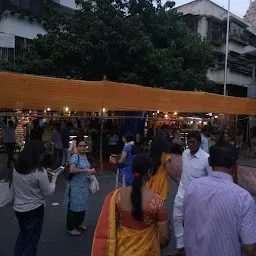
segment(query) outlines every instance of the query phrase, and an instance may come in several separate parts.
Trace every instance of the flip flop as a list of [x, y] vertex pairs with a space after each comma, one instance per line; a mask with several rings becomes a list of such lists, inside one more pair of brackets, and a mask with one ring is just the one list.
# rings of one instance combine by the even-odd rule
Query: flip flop
[[69, 231], [67, 229], [67, 233], [72, 236], [80, 236], [81, 234], [78, 230], [74, 229], [75, 230]]
[[85, 224], [81, 224], [83, 225], [78, 226], [78, 228], [84, 231], [86, 231], [87, 230], [87, 226]]

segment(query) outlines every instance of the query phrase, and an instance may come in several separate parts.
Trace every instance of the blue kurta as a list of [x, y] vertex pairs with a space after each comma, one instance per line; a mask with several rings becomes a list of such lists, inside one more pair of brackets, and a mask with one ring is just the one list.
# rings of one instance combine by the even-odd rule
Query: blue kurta
[[132, 163], [134, 156], [132, 153], [132, 150], [133, 146], [131, 145], [125, 145], [123, 149], [123, 151], [127, 153], [127, 156], [124, 163], [124, 167], [120, 168], [119, 171], [118, 183], [119, 183], [118, 187], [122, 186], [124, 180], [125, 186], [131, 186], [133, 182], [132, 165]]
[[[88, 211], [88, 200], [89, 188], [89, 184], [91, 180], [89, 175], [84, 173], [80, 173], [78, 174], [73, 174], [71, 181], [68, 182], [66, 188], [64, 204], [67, 209], [68, 209], [69, 200], [70, 198], [70, 210], [76, 212]], [[70, 160], [70, 164], [74, 164], [77, 165], [76, 169], [90, 169], [90, 164], [87, 159], [86, 157], [82, 157], [77, 155], [77, 154], [72, 155], [72, 156]]]

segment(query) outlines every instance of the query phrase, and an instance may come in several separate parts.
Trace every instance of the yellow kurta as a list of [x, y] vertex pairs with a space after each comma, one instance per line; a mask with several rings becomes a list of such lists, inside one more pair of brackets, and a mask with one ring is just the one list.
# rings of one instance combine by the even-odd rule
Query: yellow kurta
[[169, 160], [170, 159], [170, 155], [165, 153], [163, 153], [161, 159], [161, 164], [158, 169], [155, 175], [153, 175], [146, 185], [147, 189], [148, 189], [152, 192], [159, 195], [165, 200], [167, 199], [170, 189], [169, 176], [166, 169], [166, 164]]

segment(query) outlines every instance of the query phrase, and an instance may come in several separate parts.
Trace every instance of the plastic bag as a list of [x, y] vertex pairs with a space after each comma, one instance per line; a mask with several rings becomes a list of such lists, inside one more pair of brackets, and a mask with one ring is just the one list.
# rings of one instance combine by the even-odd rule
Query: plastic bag
[[90, 192], [93, 193], [97, 193], [95, 192], [99, 191], [99, 183], [97, 179], [93, 174], [92, 176], [90, 176], [91, 181], [89, 187]]
[[2, 207], [7, 206], [12, 204], [14, 199], [14, 195], [13, 184], [11, 182], [3, 180], [1, 180], [0, 183], [0, 207]]

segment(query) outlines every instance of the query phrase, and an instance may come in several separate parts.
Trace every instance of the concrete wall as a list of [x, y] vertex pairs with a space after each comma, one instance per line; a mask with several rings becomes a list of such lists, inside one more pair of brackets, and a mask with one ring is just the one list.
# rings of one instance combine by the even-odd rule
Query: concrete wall
[[1, 20], [0, 21], [0, 32], [12, 34], [16, 36], [22, 37], [30, 39], [33, 39], [37, 37], [37, 34], [42, 34], [43, 36], [47, 32], [43, 29], [42, 24], [39, 23], [34, 21], [32, 22], [25, 18], [21, 20], [18, 16], [14, 16], [8, 15], [7, 16], [3, 16]]
[[206, 16], [213, 16], [217, 18], [218, 19], [222, 20], [226, 17], [227, 11], [224, 9], [211, 2], [208, 0], [198, 0], [193, 2], [192, 2], [182, 6], [178, 7], [177, 8], [178, 11], [183, 13], [184, 15], [188, 14]]
[[[235, 52], [241, 54], [250, 53], [248, 52], [256, 51], [256, 48], [252, 46], [244, 46], [240, 44], [235, 42], [235, 41], [230, 40], [229, 43], [229, 51], [231, 52]], [[226, 50], [225, 42], [220, 46], [213, 46], [213, 50], [216, 52], [219, 52], [225, 54]]]
[[76, 8], [75, 0], [58, 0], [58, 4], [59, 2], [60, 4], [68, 7], [73, 9], [77, 9]]
[[[227, 77], [227, 84], [235, 85], [239, 86], [248, 87], [248, 85], [252, 84], [252, 77], [248, 76], [234, 72], [232, 72], [228, 70]], [[224, 84], [224, 70], [215, 70], [211, 69], [209, 70], [208, 71], [208, 78], [218, 84]]]

